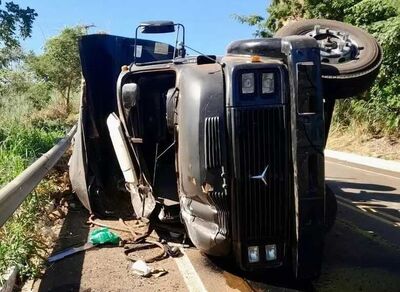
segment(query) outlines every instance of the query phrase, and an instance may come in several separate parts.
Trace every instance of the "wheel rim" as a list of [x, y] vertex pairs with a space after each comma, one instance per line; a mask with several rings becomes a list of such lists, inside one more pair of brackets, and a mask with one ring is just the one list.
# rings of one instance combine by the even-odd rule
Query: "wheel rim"
[[328, 28], [323, 28], [319, 25], [315, 25], [313, 30], [305, 34], [317, 40], [320, 49], [321, 59], [321, 63], [338, 64], [342, 64], [356, 59], [360, 53], [361, 48], [354, 39], [352, 39], [349, 33], [341, 31]]

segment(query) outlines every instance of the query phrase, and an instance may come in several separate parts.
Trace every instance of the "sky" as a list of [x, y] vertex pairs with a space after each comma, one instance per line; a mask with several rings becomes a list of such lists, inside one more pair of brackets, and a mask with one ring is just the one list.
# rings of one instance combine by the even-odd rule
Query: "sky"
[[[271, 0], [156, 0], [116, 0], [112, 1], [108, 0], [13, 0], [22, 7], [28, 6], [36, 10], [38, 16], [34, 23], [32, 37], [21, 43], [26, 50], [32, 50], [39, 54], [42, 50], [45, 40], [57, 34], [65, 27], [77, 25], [96, 25], [88, 31], [92, 33], [100, 32], [128, 37], [134, 37], [135, 28], [141, 21], [152, 20], [171, 20], [175, 22], [184, 24], [186, 29], [186, 45], [206, 54], [212, 54], [223, 55], [229, 42], [240, 39], [251, 38], [256, 28], [238, 22], [233, 18], [233, 14], [246, 15], [255, 14], [265, 16], [267, 6]], [[170, 35], [171, 43], [174, 43], [174, 36]], [[141, 36], [145, 38], [146, 34]], [[162, 38], [158, 40], [166, 40]]]

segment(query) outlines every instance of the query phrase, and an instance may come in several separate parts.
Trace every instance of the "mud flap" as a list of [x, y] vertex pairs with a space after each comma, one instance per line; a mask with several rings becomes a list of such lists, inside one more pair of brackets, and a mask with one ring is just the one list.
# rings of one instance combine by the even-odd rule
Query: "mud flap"
[[282, 52], [286, 54], [289, 70], [291, 125], [291, 136], [293, 172], [293, 195], [294, 208], [293, 212], [295, 219], [293, 223], [292, 244], [293, 267], [296, 278], [301, 279], [311, 279], [319, 276], [321, 267], [324, 233], [325, 201], [324, 166], [324, 156], [323, 151], [325, 143], [323, 108], [320, 67], [320, 53], [317, 42], [313, 39], [308, 37], [293, 36], [282, 38]]

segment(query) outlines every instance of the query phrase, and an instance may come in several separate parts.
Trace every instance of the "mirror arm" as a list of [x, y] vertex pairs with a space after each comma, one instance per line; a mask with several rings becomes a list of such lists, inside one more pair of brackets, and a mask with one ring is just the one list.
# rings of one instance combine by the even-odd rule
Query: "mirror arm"
[[142, 28], [142, 25], [138, 25], [140, 26], [137, 26], [135, 32], [134, 47], [134, 64], [136, 64], [136, 59], [137, 55], [136, 57], [137, 51], [137, 40], [138, 30], [141, 26]]

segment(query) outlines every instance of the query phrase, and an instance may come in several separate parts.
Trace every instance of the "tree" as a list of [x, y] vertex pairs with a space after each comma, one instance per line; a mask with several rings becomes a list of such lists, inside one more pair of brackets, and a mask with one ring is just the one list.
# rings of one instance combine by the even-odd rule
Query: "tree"
[[236, 14], [232, 16], [241, 23], [250, 25], [251, 26], [257, 26], [257, 27], [256, 31], [252, 34], [256, 37], [271, 37], [272, 35], [271, 31], [267, 28], [266, 20], [262, 16], [256, 15], [251, 15], [245, 16]]
[[4, 3], [0, 0], [0, 66], [3, 67], [7, 65], [11, 62], [19, 59], [20, 46], [19, 40], [20, 38], [24, 39], [31, 36], [32, 30], [32, 25], [34, 20], [37, 16], [37, 13], [31, 7], [23, 8], [11, 1]]
[[258, 15], [253, 15], [245, 16], [233, 15], [239, 22], [247, 24], [251, 26], [256, 26], [257, 28], [254, 34], [257, 37], [267, 37], [272, 36], [273, 32], [282, 27], [285, 22], [303, 17], [304, 13], [303, 6], [299, 0], [273, 0], [270, 6], [266, 10], [267, 14], [270, 16], [265, 18]]
[[45, 45], [43, 54], [39, 56], [35, 56], [31, 55], [28, 59], [28, 63], [38, 77], [47, 82], [58, 92], [65, 103], [66, 112], [69, 113], [70, 109], [70, 102], [71, 94], [77, 91], [79, 87], [81, 78], [81, 70], [78, 46], [78, 40], [86, 33], [86, 29], [83, 25], [70, 28], [66, 28], [58, 35], [48, 40]]

